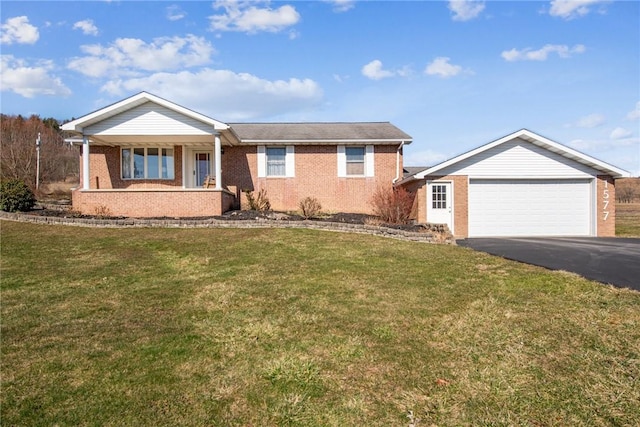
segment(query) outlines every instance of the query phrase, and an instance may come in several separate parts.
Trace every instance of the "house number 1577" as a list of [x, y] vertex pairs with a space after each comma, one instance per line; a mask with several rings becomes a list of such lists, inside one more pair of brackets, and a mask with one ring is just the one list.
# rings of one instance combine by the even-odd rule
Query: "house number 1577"
[[606, 221], [609, 215], [608, 206], [610, 202], [609, 197], [608, 181], [606, 180], [604, 181], [603, 198], [603, 220]]

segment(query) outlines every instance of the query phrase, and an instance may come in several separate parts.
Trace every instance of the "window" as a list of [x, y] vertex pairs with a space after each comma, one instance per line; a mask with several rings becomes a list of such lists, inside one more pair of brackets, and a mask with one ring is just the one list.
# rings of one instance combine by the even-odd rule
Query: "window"
[[287, 178], [295, 176], [294, 146], [290, 145], [283, 147], [269, 147], [262, 145], [257, 146], [257, 167], [258, 177], [262, 177]]
[[283, 147], [266, 147], [266, 176], [286, 176], [286, 149]]
[[447, 194], [445, 185], [432, 185], [432, 208], [437, 209], [447, 209]]
[[121, 152], [121, 170], [123, 179], [174, 179], [174, 150], [171, 148], [123, 148]]
[[365, 175], [365, 147], [345, 147], [346, 163], [346, 175], [356, 175], [358, 176]]
[[351, 146], [337, 145], [338, 175], [340, 177], [374, 177], [374, 145], [358, 146]]

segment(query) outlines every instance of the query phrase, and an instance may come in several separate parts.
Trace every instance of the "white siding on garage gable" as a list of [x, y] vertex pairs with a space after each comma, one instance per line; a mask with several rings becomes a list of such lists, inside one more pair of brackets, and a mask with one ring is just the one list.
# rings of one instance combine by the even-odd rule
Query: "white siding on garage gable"
[[148, 102], [139, 106], [104, 120], [85, 129], [85, 134], [100, 135], [211, 135], [214, 131], [214, 127], [152, 102]]
[[597, 171], [587, 166], [550, 151], [544, 148], [520, 139], [515, 139], [484, 151], [438, 171], [438, 175], [467, 175], [471, 177], [504, 178], [535, 178], [590, 177], [597, 175]]

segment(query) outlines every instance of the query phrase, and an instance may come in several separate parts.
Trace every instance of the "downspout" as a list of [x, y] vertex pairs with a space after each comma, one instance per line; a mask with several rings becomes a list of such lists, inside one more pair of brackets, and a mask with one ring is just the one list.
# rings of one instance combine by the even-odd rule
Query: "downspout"
[[392, 184], [395, 185], [397, 181], [401, 178], [400, 161], [400, 153], [406, 141], [402, 141], [398, 147], [397, 149], [396, 158], [396, 177], [392, 180]]

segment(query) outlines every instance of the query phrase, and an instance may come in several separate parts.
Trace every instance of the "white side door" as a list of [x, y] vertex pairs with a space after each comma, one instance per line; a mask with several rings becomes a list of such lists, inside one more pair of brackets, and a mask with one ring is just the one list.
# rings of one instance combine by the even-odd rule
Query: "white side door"
[[447, 224], [451, 232], [454, 232], [453, 215], [453, 201], [452, 182], [442, 181], [427, 181], [427, 223]]

